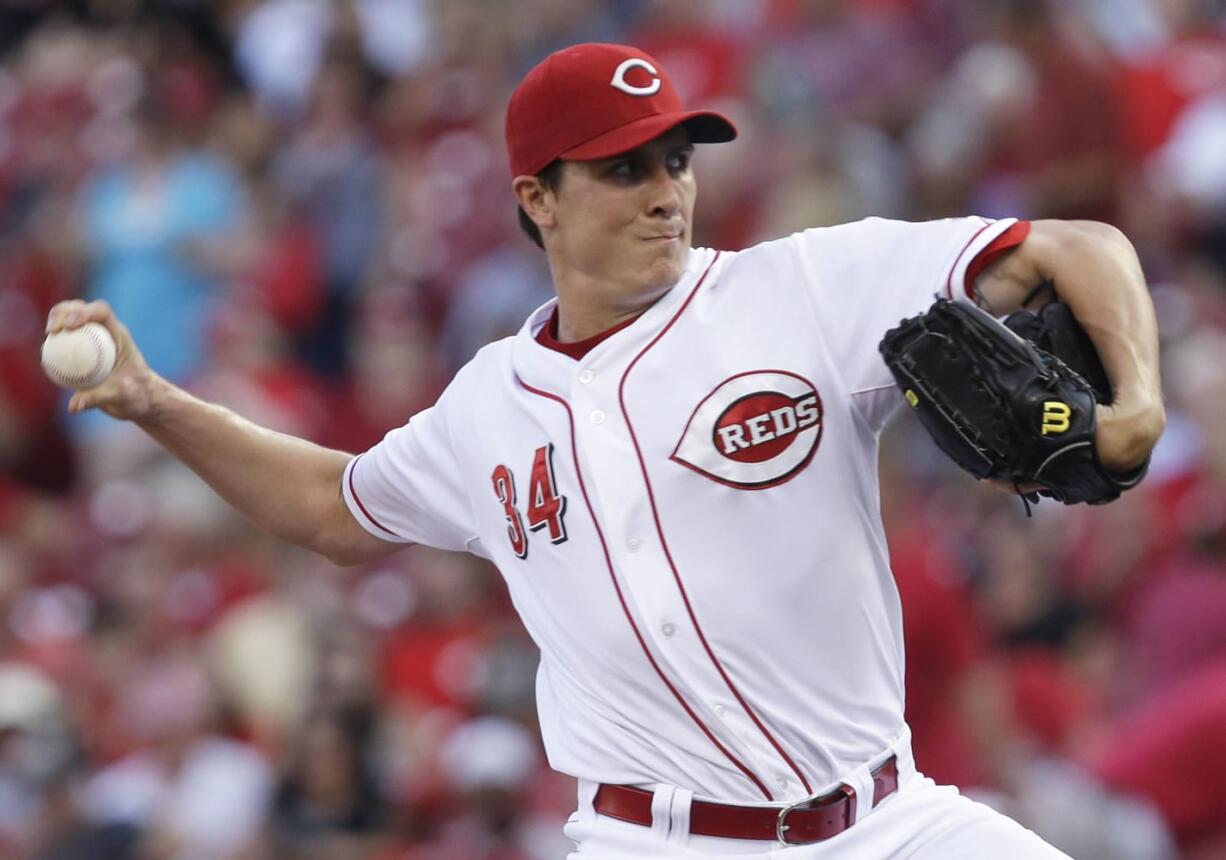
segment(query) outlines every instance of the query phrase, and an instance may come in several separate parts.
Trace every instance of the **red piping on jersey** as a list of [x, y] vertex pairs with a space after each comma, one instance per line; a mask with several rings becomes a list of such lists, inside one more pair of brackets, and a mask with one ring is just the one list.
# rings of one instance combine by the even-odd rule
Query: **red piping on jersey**
[[[984, 231], [991, 227], [994, 222], [988, 222], [984, 226], [974, 233], [957, 256], [951, 269], [947, 280], [946, 291], [946, 297], [951, 300], [954, 298], [952, 290], [953, 275], [958, 268], [960, 262], [965, 253]], [[967, 285], [963, 284], [964, 293]], [[972, 298], [967, 292], [967, 297]]]
[[403, 541], [403, 537], [385, 526], [369, 512], [361, 500], [357, 492], [354, 484], [353, 475], [357, 462], [364, 454], [356, 456], [349, 468], [348, 479], [350, 492], [362, 513], [376, 526], [391, 535]]
[[662, 329], [631, 361], [623, 375], [619, 385], [619, 403], [640, 465], [657, 531], [666, 557], [691, 621], [709, 658], [731, 693], [759, 730], [789, 766], [810, 794], [814, 791], [805, 776], [781, 745], [767, 729], [736, 687], [715, 655], [700, 626], [672, 556], [665, 537], [641, 448], [625, 405], [624, 390], [628, 376], [638, 362], [668, 331], [687, 308], [720, 256], [718, 251], [715, 256], [679, 309]]
[[567, 401], [555, 394], [533, 387], [518, 379], [520, 385], [533, 394], [556, 401], [566, 410], [571, 440], [572, 455], [581, 492], [599, 539], [611, 580], [624, 613], [647, 659], [659, 677], [684, 710], [714, 745], [749, 779], [761, 790], [767, 800], [773, 800], [773, 796], [763, 782], [728, 750], [699, 718], [663, 672], [648, 647], [629, 609], [616, 576], [604, 535], [590, 502], [579, 463], [575, 438], [573, 413]]
[[1029, 236], [1031, 229], [1031, 221], [1017, 221], [983, 248], [969, 263], [964, 280], [964, 288], [968, 298], [975, 299], [972, 291], [979, 275], [1006, 252], [1020, 245]]

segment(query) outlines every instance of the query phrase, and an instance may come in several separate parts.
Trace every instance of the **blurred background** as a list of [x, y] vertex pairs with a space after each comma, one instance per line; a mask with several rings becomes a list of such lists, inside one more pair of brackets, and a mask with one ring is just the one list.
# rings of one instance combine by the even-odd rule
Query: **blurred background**
[[920, 768], [1006, 810], [1079, 858], [1226, 859], [1226, 160], [1226, 8], [1205, 0], [176, 0], [7, 0], [0, 9], [0, 858], [113, 860], [557, 860], [569, 850], [559, 828], [575, 804], [573, 782], [547, 770], [537, 733], [532, 688], [536, 657], [495, 571], [479, 560], [415, 548], [368, 568], [341, 569], [259, 535], [137, 432], [99, 415], [66, 417], [63, 395], [42, 378], [37, 357], [46, 309], [67, 296], [110, 300], [160, 373], [263, 424], [356, 452], [427, 404], [481, 344], [510, 333], [551, 293], [543, 255], [517, 232], [501, 133], [509, 89], [547, 51], [578, 41], [630, 41], [660, 58], [692, 105], [718, 107], [739, 121], [740, 140], [700, 151], [697, 244], [734, 249], [799, 229], [878, 215], [916, 220], [962, 214], [1103, 219], [1124, 229], [1140, 250], [1160, 316], [1170, 422], [1145, 485], [1104, 509], [1042, 503], [1028, 520], [1019, 502], [954, 472], [909, 418], [890, 432], [883, 467], [883, 500], [906, 618], [908, 709]]

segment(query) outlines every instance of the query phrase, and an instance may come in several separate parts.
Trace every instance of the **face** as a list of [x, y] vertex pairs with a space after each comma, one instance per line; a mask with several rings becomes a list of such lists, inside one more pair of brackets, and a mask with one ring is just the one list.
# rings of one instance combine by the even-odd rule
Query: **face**
[[549, 211], [546, 243], [556, 275], [577, 274], [631, 297], [672, 286], [681, 276], [691, 242], [696, 185], [691, 166], [693, 147], [684, 128], [677, 128], [635, 149], [605, 160], [564, 163], [560, 184], [543, 201]]

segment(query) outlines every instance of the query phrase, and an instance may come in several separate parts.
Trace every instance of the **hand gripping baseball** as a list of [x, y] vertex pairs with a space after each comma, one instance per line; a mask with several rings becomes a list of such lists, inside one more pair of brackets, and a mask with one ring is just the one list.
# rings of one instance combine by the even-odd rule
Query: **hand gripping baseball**
[[97, 322], [106, 327], [116, 343], [116, 357], [113, 371], [102, 383], [92, 388], [78, 391], [72, 396], [68, 407], [70, 412], [77, 413], [97, 407], [117, 419], [139, 420], [148, 416], [152, 410], [158, 377], [150, 370], [143, 356], [137, 348], [126, 326], [117, 319], [106, 302], [96, 301], [87, 303], [79, 300], [69, 300], [55, 305], [49, 312], [46, 328], [46, 334], [77, 328], [89, 322]]

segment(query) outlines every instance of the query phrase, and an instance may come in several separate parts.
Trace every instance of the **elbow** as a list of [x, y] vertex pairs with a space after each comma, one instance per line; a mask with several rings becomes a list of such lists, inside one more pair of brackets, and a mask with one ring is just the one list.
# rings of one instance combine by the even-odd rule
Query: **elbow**
[[344, 464], [340, 464], [337, 470], [326, 475], [308, 494], [308, 504], [303, 507], [301, 531], [295, 536], [290, 538], [293, 542], [324, 557], [338, 567], [349, 567], [374, 561], [400, 549], [404, 544], [382, 540], [368, 532], [355, 518], [344, 498], [341, 482]]
[[1100, 252], [1104, 248], [1135, 257], [1136, 253], [1134, 246], [1123, 231], [1109, 223], [1087, 220], [1045, 220], [1036, 222], [1032, 226], [1032, 231], [1040, 234], [1041, 240], [1049, 243], [1053, 252], [1061, 255]]
[[336, 545], [318, 543], [310, 547], [311, 550], [322, 556], [337, 567], [349, 567], [361, 564], [363, 560], [358, 553], [354, 552], [352, 548]]
[[307, 548], [322, 556], [338, 567], [350, 567], [360, 565], [372, 560], [378, 556], [353, 543], [321, 536], [309, 544]]
[[383, 543], [378, 546], [372, 546], [350, 547], [325, 553], [325, 557], [338, 567], [350, 567], [367, 564], [381, 559], [395, 552], [404, 546], [403, 544]]
[[349, 567], [368, 563], [384, 557], [402, 548], [404, 544], [381, 540], [366, 532], [345, 510], [342, 515], [315, 533], [312, 539], [304, 544], [309, 549], [323, 556], [339, 567]]

